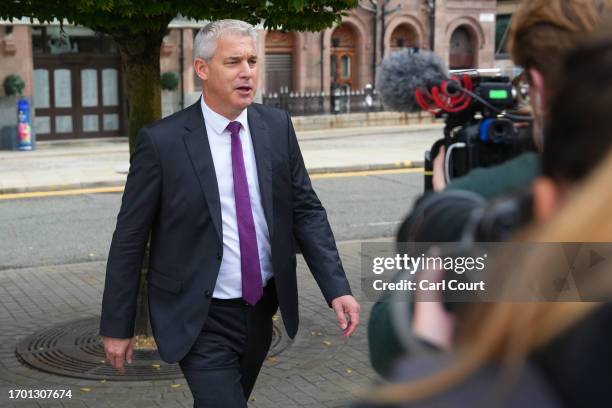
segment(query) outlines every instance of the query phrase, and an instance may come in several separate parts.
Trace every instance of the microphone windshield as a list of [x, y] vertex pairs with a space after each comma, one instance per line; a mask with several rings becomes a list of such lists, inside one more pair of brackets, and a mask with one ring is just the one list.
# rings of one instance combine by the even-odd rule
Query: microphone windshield
[[408, 48], [391, 54], [382, 61], [377, 70], [376, 77], [376, 88], [380, 95], [385, 106], [399, 112], [417, 112], [422, 110], [415, 99], [415, 91], [420, 88], [424, 88], [428, 90], [449, 78], [448, 70], [438, 55], [429, 51], [413, 53]]

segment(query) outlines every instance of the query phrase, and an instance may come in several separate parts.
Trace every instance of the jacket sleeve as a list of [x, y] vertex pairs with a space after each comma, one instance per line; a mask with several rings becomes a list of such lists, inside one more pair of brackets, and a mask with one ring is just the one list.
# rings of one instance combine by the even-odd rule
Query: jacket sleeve
[[312, 187], [310, 179], [307, 173], [291, 120], [287, 113], [287, 119], [289, 126], [289, 155], [292, 185], [293, 211], [293, 232], [308, 266], [312, 273], [328, 304], [337, 297], [351, 294], [351, 290], [342, 265], [336, 246], [335, 240], [325, 210]]
[[[386, 299], [375, 303], [371, 310], [367, 330], [369, 355], [372, 366], [378, 374], [384, 378], [388, 378], [394, 365], [404, 356], [406, 352], [397, 337], [391, 319], [390, 300]], [[406, 322], [407, 326], [411, 322]]]
[[161, 169], [158, 152], [146, 129], [142, 129], [139, 133], [136, 147], [130, 159], [130, 167], [114, 234], [112, 240], [108, 259], [100, 325], [100, 335], [115, 338], [128, 338], [133, 336], [138, 291], [143, 259], [152, 224], [159, 205], [161, 186]]

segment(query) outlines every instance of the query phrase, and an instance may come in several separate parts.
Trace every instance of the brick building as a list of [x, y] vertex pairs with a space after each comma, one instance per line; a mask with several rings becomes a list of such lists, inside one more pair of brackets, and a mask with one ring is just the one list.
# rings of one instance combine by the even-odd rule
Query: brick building
[[[474, 0], [362, 0], [359, 6], [349, 11], [340, 24], [321, 32], [309, 33], [267, 31], [261, 30], [259, 38], [260, 60], [260, 93], [270, 93], [285, 90], [296, 92], [328, 92], [336, 87], [360, 91], [368, 84], [374, 84], [375, 69], [385, 55], [402, 48], [409, 47], [436, 51], [451, 68], [490, 67], [509, 64], [503, 50], [503, 30], [518, 1]], [[26, 81], [25, 95], [31, 97], [35, 111], [35, 130], [39, 140], [125, 135], [127, 123], [119, 54], [116, 45], [108, 38], [83, 27], [65, 27], [65, 33], [60, 32], [58, 24], [39, 25], [25, 20], [0, 23], [0, 82], [9, 74], [18, 74]], [[189, 104], [197, 98], [201, 84], [192, 67], [193, 39], [203, 22], [174, 19], [161, 48], [161, 72], [177, 72], [181, 81], [177, 90], [162, 92], [164, 115]]]

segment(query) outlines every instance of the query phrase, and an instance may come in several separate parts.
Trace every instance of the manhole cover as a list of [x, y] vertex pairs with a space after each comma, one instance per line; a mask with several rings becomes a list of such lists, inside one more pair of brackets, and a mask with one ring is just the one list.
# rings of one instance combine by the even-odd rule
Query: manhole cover
[[[39, 370], [59, 375], [84, 379], [129, 380], [137, 381], [182, 378], [182, 373], [178, 364], [168, 364], [160, 360], [157, 351], [136, 350], [134, 354], [134, 362], [130, 365], [126, 365], [126, 371], [124, 375], [119, 375], [111, 365], [105, 361], [105, 354], [101, 339], [98, 334], [99, 326], [99, 317], [92, 317], [78, 320], [42, 330], [31, 335], [18, 344], [16, 351], [19, 358], [27, 364]], [[277, 355], [289, 345], [282, 331], [277, 325], [278, 321], [274, 321], [272, 343], [269, 356]]]

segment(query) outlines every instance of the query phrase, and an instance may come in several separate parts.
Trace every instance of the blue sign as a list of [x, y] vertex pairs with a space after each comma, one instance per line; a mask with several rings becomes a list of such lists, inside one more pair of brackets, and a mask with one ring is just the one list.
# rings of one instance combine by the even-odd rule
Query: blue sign
[[18, 124], [17, 128], [18, 138], [18, 150], [32, 150], [33, 146], [32, 141], [32, 130], [30, 116], [30, 105], [28, 99], [20, 99], [18, 102]]

